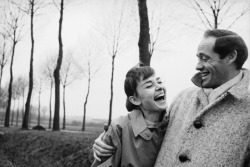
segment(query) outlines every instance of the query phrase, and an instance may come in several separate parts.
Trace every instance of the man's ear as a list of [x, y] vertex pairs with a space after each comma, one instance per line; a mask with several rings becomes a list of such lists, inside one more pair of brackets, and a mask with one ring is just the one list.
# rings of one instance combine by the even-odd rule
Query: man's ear
[[141, 103], [141, 101], [137, 98], [133, 96], [129, 96], [129, 101], [133, 104], [139, 106]]
[[229, 55], [227, 57], [227, 63], [230, 64], [234, 64], [235, 60], [236, 61], [237, 56], [237, 52], [235, 49], [233, 52], [229, 53]]

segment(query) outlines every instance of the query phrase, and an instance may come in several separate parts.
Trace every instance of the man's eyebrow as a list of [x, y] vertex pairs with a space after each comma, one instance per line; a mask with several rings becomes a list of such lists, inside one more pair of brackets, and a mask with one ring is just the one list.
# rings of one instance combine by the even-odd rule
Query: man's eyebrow
[[158, 77], [157, 76], [156, 80], [160, 80], [162, 78]]
[[209, 58], [209, 56], [203, 53], [198, 53], [200, 54], [196, 54], [196, 55], [198, 58], [203, 57], [203, 56], [207, 58], [208, 56]]

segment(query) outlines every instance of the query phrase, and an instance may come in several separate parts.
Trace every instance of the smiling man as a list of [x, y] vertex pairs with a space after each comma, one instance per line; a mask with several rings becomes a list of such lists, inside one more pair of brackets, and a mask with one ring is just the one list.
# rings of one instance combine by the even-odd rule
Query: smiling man
[[[197, 87], [187, 89], [179, 93], [171, 105], [168, 111], [169, 122], [163, 142], [155, 164], [156, 167], [250, 167], [250, 93], [249, 89], [250, 77], [250, 72], [242, 67], [248, 56], [248, 50], [242, 38], [235, 33], [227, 30], [221, 30], [218, 29], [205, 31], [203, 38], [198, 47], [197, 53], [198, 61], [196, 68], [199, 72], [191, 79]], [[97, 139], [94, 145], [96, 154], [100, 157], [109, 152], [110, 147], [101, 142]]]
[[219, 167], [221, 166], [232, 167], [250, 166], [250, 112], [249, 71], [241, 68], [248, 57], [247, 48], [243, 40], [240, 36], [233, 32], [225, 30], [207, 30], [203, 38], [198, 47], [197, 53], [198, 61], [196, 68], [199, 72], [194, 76], [192, 80], [199, 88], [190, 88], [180, 93], [170, 107], [170, 121], [165, 135], [164, 140], [155, 165], [157, 167], [167, 166], [176, 167], [180, 166], [201, 167], [205, 166], [210, 167], [214, 166]]

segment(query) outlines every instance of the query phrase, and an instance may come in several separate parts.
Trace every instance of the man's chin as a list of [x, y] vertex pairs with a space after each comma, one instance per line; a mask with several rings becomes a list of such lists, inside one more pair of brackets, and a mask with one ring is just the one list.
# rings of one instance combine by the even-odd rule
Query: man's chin
[[202, 80], [202, 84], [201, 82], [202, 88], [210, 88], [210, 85], [208, 81], [206, 80]]
[[214, 87], [210, 85], [212, 84], [204, 83], [206, 82], [202, 83], [202, 88], [209, 89]]

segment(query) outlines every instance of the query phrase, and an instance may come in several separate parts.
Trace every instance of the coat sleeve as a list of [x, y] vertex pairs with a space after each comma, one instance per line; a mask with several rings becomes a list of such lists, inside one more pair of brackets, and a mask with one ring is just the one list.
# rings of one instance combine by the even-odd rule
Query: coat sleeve
[[120, 166], [121, 160], [121, 128], [118, 127], [120, 126], [114, 125], [110, 125], [107, 132], [105, 134], [103, 138], [104, 143], [105, 143], [112, 146], [116, 147], [116, 153], [109, 158], [107, 159], [102, 159], [101, 162], [100, 162], [96, 160], [93, 163], [91, 167], [115, 167]]

